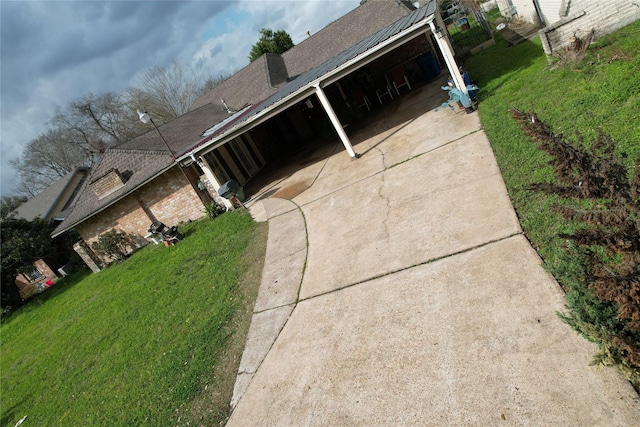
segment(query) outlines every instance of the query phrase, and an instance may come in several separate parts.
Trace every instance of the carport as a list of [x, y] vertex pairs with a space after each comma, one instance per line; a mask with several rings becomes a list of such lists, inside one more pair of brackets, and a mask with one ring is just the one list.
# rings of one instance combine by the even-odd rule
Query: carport
[[422, 35], [428, 38], [432, 33], [438, 48], [456, 87], [466, 93], [466, 87], [455, 60], [452, 47], [448, 39], [435, 0], [427, 4], [316, 67], [302, 74], [284, 86], [280, 90], [261, 102], [250, 106], [236, 113], [223, 122], [217, 124], [203, 133], [203, 137], [188, 151], [177, 158], [182, 165], [196, 161], [216, 190], [223, 184], [210, 165], [203, 156], [240, 136], [311, 97], [315, 96], [326, 113], [335, 131], [351, 158], [356, 160], [359, 156], [354, 149], [336, 113], [325, 92], [326, 88], [389, 53]]

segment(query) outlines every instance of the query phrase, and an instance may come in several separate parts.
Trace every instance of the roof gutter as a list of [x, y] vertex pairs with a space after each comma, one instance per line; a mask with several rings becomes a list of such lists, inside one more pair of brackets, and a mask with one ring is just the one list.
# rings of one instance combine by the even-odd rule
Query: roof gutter
[[274, 116], [286, 110], [293, 104], [301, 101], [315, 93], [315, 86], [324, 87], [339, 80], [356, 69], [371, 62], [396, 48], [396, 45], [414, 37], [422, 31], [424, 27], [429, 27], [436, 14], [430, 14], [421, 21], [417, 22], [406, 30], [399, 33], [339, 66], [330, 72], [306, 84], [305, 86], [273, 104], [246, 121], [233, 127], [217, 138], [213, 137], [208, 140], [201, 141], [201, 145], [189, 151], [177, 158], [178, 163], [194, 155], [198, 155], [198, 152], [209, 151], [223, 145], [247, 131], [263, 123]]

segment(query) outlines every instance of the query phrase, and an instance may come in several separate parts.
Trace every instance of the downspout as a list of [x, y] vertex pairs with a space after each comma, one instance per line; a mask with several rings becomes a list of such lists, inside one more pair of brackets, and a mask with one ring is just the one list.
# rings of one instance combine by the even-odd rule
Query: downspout
[[324, 108], [349, 155], [353, 159], [359, 158], [361, 156], [355, 152], [351, 144], [349, 139], [346, 134], [340, 121], [329, 102], [323, 90], [318, 83], [314, 84], [315, 92]]

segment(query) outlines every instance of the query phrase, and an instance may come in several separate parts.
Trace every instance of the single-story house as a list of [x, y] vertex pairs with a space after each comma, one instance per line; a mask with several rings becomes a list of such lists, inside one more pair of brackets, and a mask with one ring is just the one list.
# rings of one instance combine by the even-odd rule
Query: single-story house
[[517, 18], [543, 27], [539, 32], [546, 55], [550, 55], [566, 46], [570, 45], [572, 37], [583, 37], [594, 29], [596, 37], [608, 34], [633, 22], [640, 19], [640, 2], [629, 0], [495, 0], [503, 16], [511, 18]]
[[51, 223], [61, 222], [68, 215], [76, 200], [81, 187], [89, 173], [89, 169], [85, 167], [78, 167], [50, 185], [37, 195], [15, 209], [12, 213], [18, 218], [22, 218], [31, 221], [38, 218]]
[[268, 162], [310, 141], [322, 130], [332, 132], [340, 138], [349, 157], [358, 158], [344, 129], [349, 111], [357, 108], [368, 109], [399, 92], [401, 86], [419, 79], [428, 80], [439, 74], [441, 68], [447, 68], [458, 88], [466, 90], [434, 0], [417, 10], [405, 1], [376, 0], [362, 2], [360, 6], [281, 55], [265, 54], [197, 100], [188, 113], [130, 141], [107, 150], [86, 182], [76, 207], [54, 232], [53, 237], [74, 228], [84, 240], [76, 249], [89, 265], [99, 269], [100, 263], [87, 247], [102, 234], [113, 228], [128, 232], [144, 245], [147, 227], [155, 220], [171, 225], [205, 216], [204, 205], [217, 197], [217, 190], [231, 178], [242, 185], [257, 174]]

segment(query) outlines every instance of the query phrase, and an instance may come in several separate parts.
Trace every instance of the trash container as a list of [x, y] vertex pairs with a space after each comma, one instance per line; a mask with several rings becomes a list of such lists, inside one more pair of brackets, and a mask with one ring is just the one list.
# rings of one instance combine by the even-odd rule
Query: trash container
[[155, 221], [149, 226], [148, 231], [154, 234], [162, 234], [166, 231], [166, 227], [165, 224], [159, 221]]
[[245, 196], [242, 188], [238, 183], [238, 182], [232, 179], [228, 181], [221, 185], [221, 186], [218, 190], [218, 194], [223, 197], [230, 200], [233, 196], [237, 197], [240, 202], [245, 202]]
[[417, 57], [416, 61], [424, 76], [426, 80], [430, 80], [435, 77], [439, 76], [441, 71], [436, 59], [430, 51], [424, 54]]
[[[463, 79], [464, 82], [467, 86], [472, 84], [468, 73], [467, 71], [464, 71], [462, 75]], [[476, 97], [476, 92], [472, 90], [469, 90], [468, 93], [469, 96], [473, 101]]]

